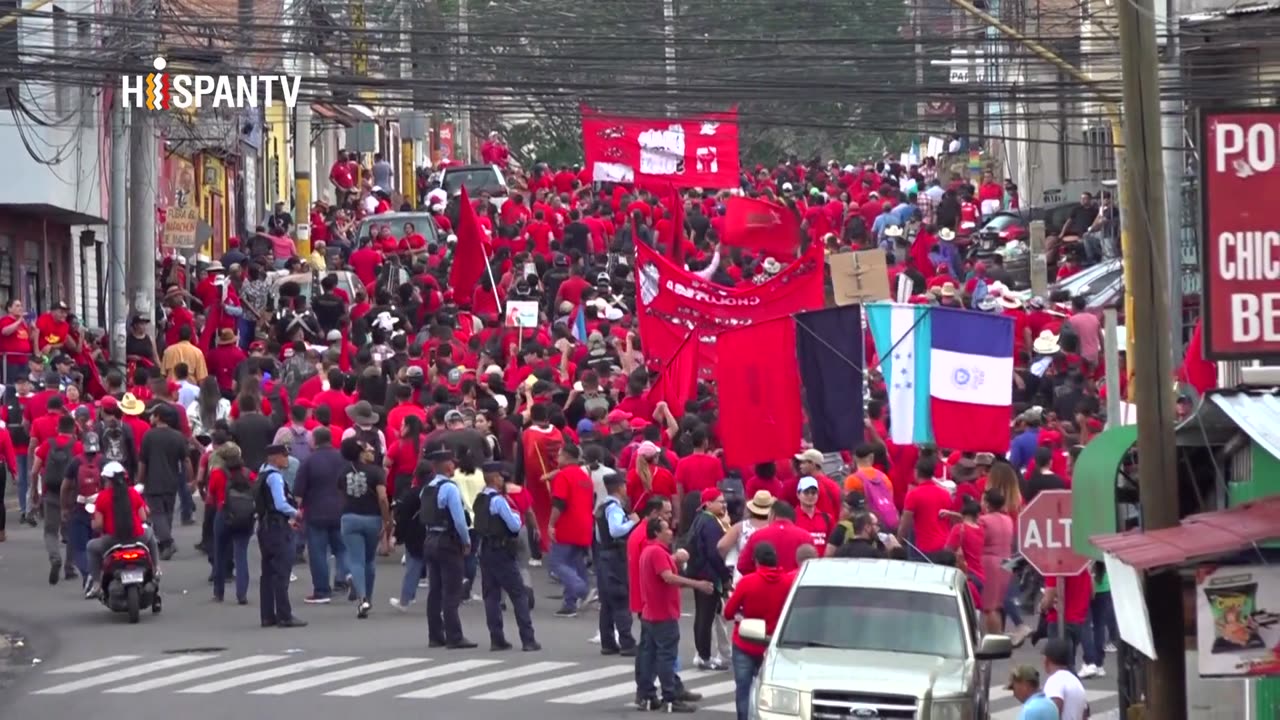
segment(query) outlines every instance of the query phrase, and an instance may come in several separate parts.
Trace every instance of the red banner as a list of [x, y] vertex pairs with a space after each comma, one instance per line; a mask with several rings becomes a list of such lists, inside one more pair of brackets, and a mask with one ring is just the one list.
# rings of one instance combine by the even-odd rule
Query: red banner
[[824, 258], [822, 246], [815, 245], [803, 256], [781, 270], [779, 274], [764, 284], [745, 289], [732, 289], [706, 281], [673, 264], [646, 245], [637, 244], [637, 312], [642, 345], [646, 358], [655, 359], [664, 364], [670, 362], [690, 330], [697, 330], [700, 356], [698, 365], [704, 377], [709, 377], [715, 372], [716, 338], [720, 332], [804, 311], [821, 308], [824, 304], [823, 272]]
[[1202, 136], [1201, 189], [1203, 200], [1203, 222], [1201, 263], [1204, 275], [1201, 296], [1204, 307], [1203, 345], [1205, 357], [1212, 360], [1249, 359], [1280, 356], [1280, 235], [1274, 231], [1274, 198], [1280, 194], [1280, 165], [1277, 161], [1280, 144], [1280, 111], [1259, 109], [1202, 113]]
[[739, 186], [739, 130], [736, 110], [677, 119], [623, 117], [603, 115], [583, 105], [582, 114], [584, 157], [595, 181], [602, 182], [673, 184], [678, 187], [735, 188]]
[[723, 333], [720, 340], [725, 359], [717, 366], [719, 434], [728, 467], [749, 468], [756, 464], [790, 457], [798, 449], [803, 431], [801, 384], [796, 358], [796, 323], [788, 317], [756, 324]]
[[788, 260], [794, 257], [801, 238], [801, 221], [790, 208], [764, 199], [735, 196], [725, 200], [725, 229], [721, 242], [725, 245], [741, 247], [775, 254], [780, 261]]

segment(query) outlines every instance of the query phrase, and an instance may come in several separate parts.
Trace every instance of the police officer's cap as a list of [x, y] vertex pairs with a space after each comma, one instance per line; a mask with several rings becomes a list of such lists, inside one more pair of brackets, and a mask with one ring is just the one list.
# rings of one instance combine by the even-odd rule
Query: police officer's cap
[[435, 462], [450, 460], [454, 459], [455, 455], [453, 449], [446, 444], [442, 443], [434, 443], [425, 448], [424, 456], [427, 460]]
[[485, 474], [496, 473], [501, 475], [504, 477], [511, 477], [511, 472], [509, 467], [506, 463], [495, 461], [483, 463], [482, 470]]

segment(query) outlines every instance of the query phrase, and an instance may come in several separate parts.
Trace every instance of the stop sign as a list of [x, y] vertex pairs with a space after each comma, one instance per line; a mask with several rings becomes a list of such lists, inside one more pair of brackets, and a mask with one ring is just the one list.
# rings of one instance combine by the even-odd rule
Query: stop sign
[[1070, 490], [1052, 490], [1041, 492], [1023, 508], [1018, 520], [1018, 536], [1021, 555], [1043, 576], [1074, 576], [1085, 570], [1091, 559], [1072, 551], [1071, 545], [1072, 500]]

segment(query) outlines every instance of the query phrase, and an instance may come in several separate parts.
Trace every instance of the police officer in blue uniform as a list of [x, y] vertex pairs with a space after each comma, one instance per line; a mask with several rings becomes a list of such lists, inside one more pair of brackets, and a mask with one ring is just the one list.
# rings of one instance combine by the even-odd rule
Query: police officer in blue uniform
[[628, 515], [626, 505], [629, 501], [626, 492], [625, 478], [617, 472], [604, 476], [603, 482], [608, 496], [595, 512], [594, 533], [596, 556], [597, 591], [600, 602], [599, 627], [601, 642], [601, 654], [634, 657], [636, 653], [636, 642], [632, 632], [632, 618], [630, 613], [628, 571], [626, 548], [628, 537], [639, 521], [634, 513]]
[[471, 551], [471, 541], [468, 529], [470, 522], [459, 487], [450, 479], [456, 468], [454, 452], [444, 442], [434, 442], [426, 448], [425, 456], [435, 476], [422, 488], [420, 514], [425, 529], [424, 554], [429, 587], [426, 602], [429, 648], [473, 649], [478, 645], [464, 637], [459, 613], [465, 573], [465, 558]]
[[522, 522], [503, 494], [509, 472], [502, 462], [488, 462], [482, 466], [486, 486], [473, 505], [474, 532], [477, 543], [482, 592], [492, 651], [510, 650], [513, 646], [504, 638], [502, 596], [506, 592], [513, 607], [523, 652], [538, 651], [542, 647], [536, 642], [527, 595], [528, 591], [521, 576], [517, 558], [517, 550]]
[[257, 508], [259, 517], [258, 538], [261, 558], [260, 599], [261, 627], [305, 627], [307, 623], [293, 615], [288, 594], [294, 555], [293, 537], [297, 522], [298, 511], [289, 499], [283, 472], [289, 465], [289, 453], [286, 445], [274, 444], [266, 448], [267, 460], [259, 472]]

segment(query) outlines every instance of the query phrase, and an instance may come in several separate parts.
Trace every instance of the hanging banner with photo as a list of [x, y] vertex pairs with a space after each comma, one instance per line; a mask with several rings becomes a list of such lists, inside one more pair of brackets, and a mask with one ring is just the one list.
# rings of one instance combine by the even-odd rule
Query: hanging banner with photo
[[1245, 676], [1254, 677], [1280, 675], [1280, 566], [1247, 565], [1243, 566], [1201, 566], [1197, 572], [1196, 595], [1198, 663], [1201, 676], [1210, 677]]
[[729, 111], [674, 119], [628, 117], [604, 115], [584, 105], [581, 109], [583, 134], [584, 158], [595, 182], [611, 182], [631, 184], [670, 185], [680, 188], [699, 187], [713, 189], [736, 188], [739, 184], [739, 128], [736, 108]]

